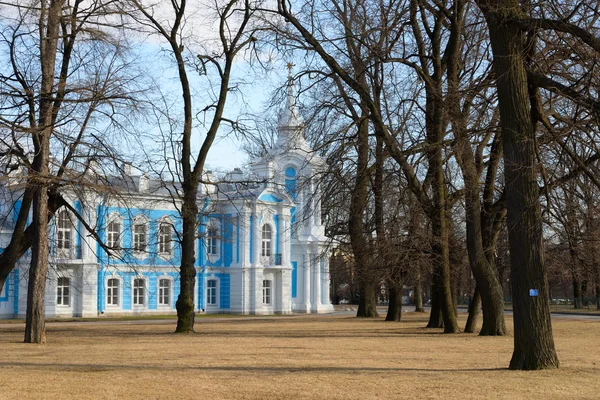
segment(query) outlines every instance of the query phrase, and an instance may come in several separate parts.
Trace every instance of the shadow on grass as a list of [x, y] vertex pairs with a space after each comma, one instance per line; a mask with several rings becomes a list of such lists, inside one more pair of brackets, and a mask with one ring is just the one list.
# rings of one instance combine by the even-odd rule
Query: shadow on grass
[[507, 368], [482, 368], [478, 369], [470, 368], [451, 368], [443, 369], [390, 367], [392, 368], [378, 367], [299, 367], [239, 366], [177, 366], [155, 365], [122, 365], [100, 364], [76, 364], [70, 363], [62, 364], [17, 362], [0, 362], [0, 368], [9, 368], [20, 367], [38, 369], [69, 370], [76, 372], [98, 372], [128, 370], [187, 371], [211, 371], [238, 372], [283, 373], [352, 373], [409, 372], [413, 371], [438, 373], [441, 372], [484, 372], [509, 370]]

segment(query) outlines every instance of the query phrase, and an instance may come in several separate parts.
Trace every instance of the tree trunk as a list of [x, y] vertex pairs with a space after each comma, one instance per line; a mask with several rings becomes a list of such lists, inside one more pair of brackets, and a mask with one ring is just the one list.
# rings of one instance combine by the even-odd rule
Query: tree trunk
[[356, 317], [362, 317], [366, 318], [377, 317], [379, 316], [376, 307], [376, 289], [375, 285], [368, 285], [359, 287], [359, 302]]
[[376, 278], [375, 273], [371, 267], [368, 246], [364, 232], [364, 214], [367, 204], [367, 191], [369, 182], [368, 159], [369, 153], [368, 120], [362, 117], [362, 121], [358, 128], [357, 137], [357, 168], [354, 189], [351, 200], [351, 207], [349, 219], [349, 234], [358, 276], [359, 294], [359, 304], [357, 312], [357, 317], [377, 317], [375, 289]]
[[431, 306], [430, 317], [426, 328], [444, 328], [444, 321], [442, 315], [441, 302], [439, 293], [439, 289], [434, 282], [431, 289]]
[[[508, 21], [523, 17], [517, 0], [479, 0], [478, 3], [487, 20], [493, 54], [504, 151], [505, 185], [507, 212], [507, 221], [510, 253], [514, 324], [514, 350], [509, 368], [528, 370], [558, 367], [559, 363], [555, 350], [552, 332], [548, 296], [548, 286], [544, 266], [542, 226], [537, 179], [537, 169], [534, 143], [535, 131], [530, 112], [527, 76], [524, 59], [524, 34]], [[538, 291], [538, 296], [530, 296], [530, 288]]]
[[453, 304], [450, 276], [449, 240], [448, 224], [446, 214], [446, 189], [443, 168], [443, 158], [441, 145], [444, 136], [443, 117], [443, 106], [439, 100], [441, 96], [438, 88], [432, 88], [428, 87], [426, 97], [426, 129], [427, 133], [426, 142], [428, 146], [427, 157], [429, 172], [431, 177], [432, 205], [428, 212], [431, 221], [432, 235], [432, 249], [435, 280], [437, 284], [439, 304], [441, 308], [444, 324], [444, 333], [455, 333], [459, 331], [455, 311]]
[[[33, 204], [32, 222], [34, 229], [34, 235], [32, 247], [32, 255], [29, 273], [25, 335], [24, 343], [46, 343], [45, 322], [45, 310], [44, 306], [45, 288], [48, 266], [48, 241], [47, 228], [48, 224], [47, 209], [47, 190], [42, 186], [35, 189]], [[45, 162], [46, 168], [41, 169], [40, 174], [49, 171]], [[47, 153], [43, 156], [38, 155], [39, 158], [48, 160]]]
[[45, 1], [41, 3], [40, 22], [40, 58], [41, 76], [39, 110], [39, 118], [36, 129], [32, 132], [32, 136], [35, 154], [31, 169], [29, 173], [28, 184], [33, 187], [33, 206], [32, 219], [33, 235], [31, 263], [29, 273], [25, 335], [24, 342], [29, 343], [46, 343], [44, 302], [46, 278], [48, 266], [48, 185], [50, 150], [50, 139], [53, 132], [53, 114], [52, 104], [54, 100], [54, 80], [60, 23], [63, 0], [51, 0], [49, 4]]
[[470, 300], [469, 304], [468, 313], [468, 317], [465, 325], [464, 332], [469, 333], [475, 333], [477, 325], [477, 321], [481, 304], [481, 298], [478, 287], [476, 286], [475, 290]]
[[415, 312], [425, 312], [425, 310], [423, 304], [422, 288], [422, 284], [420, 276], [420, 272], [418, 270], [415, 280], [414, 290]]
[[194, 309], [194, 293], [196, 272], [195, 265], [195, 252], [194, 245], [196, 237], [197, 227], [198, 209], [196, 201], [197, 185], [191, 184], [189, 188], [184, 186], [184, 202], [182, 206], [183, 231], [182, 240], [182, 257], [180, 269], [180, 280], [181, 288], [176, 305], [178, 319], [175, 333], [194, 333], [195, 314]]
[[572, 281], [573, 287], [573, 296], [574, 300], [573, 305], [574, 303], [574, 309], [582, 309], [583, 307], [583, 303], [582, 284], [578, 277], [576, 273], [573, 273]]
[[388, 288], [389, 294], [389, 303], [385, 321], [401, 321], [402, 313], [402, 283], [389, 282]]

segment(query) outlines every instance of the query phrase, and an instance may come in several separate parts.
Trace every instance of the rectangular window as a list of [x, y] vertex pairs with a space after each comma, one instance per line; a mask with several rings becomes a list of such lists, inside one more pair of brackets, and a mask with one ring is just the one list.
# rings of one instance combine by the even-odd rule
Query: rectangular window
[[139, 306], [143, 306], [145, 303], [145, 280], [140, 278], [136, 279], [134, 279], [133, 296], [133, 304]]
[[110, 306], [118, 306], [119, 304], [119, 280], [114, 278], [110, 278], [112, 279], [108, 279], [107, 286], [107, 305]]
[[108, 224], [107, 231], [106, 245], [110, 248], [117, 249], [120, 247], [121, 223], [118, 221], [113, 221]]
[[146, 224], [135, 224], [133, 228], [133, 250], [137, 252], [145, 252], [147, 245], [147, 228]]
[[272, 287], [272, 281], [270, 280], [263, 280], [263, 304], [265, 304], [270, 305], [272, 300], [272, 291], [271, 293]]
[[57, 305], [66, 306], [70, 306], [70, 278], [60, 277], [57, 283]]
[[207, 305], [217, 305], [217, 281], [215, 280], [207, 280]]
[[68, 212], [63, 210], [58, 215], [57, 231], [57, 235], [56, 248], [65, 250], [71, 248], [71, 238], [72, 226]]
[[164, 222], [160, 224], [159, 231], [159, 253], [163, 255], [172, 255], [172, 248], [171, 244], [172, 238], [172, 227], [168, 224]]
[[272, 231], [270, 225], [265, 224], [262, 229], [261, 252], [261, 256], [264, 257], [270, 257], [272, 252], [271, 253]]
[[169, 305], [170, 303], [170, 291], [171, 281], [168, 279], [160, 279], [159, 284], [159, 294], [158, 299], [159, 305]]
[[209, 228], [207, 234], [207, 239], [206, 243], [207, 247], [207, 254], [210, 255], [218, 255], [219, 246], [218, 241], [218, 230], [215, 228]]

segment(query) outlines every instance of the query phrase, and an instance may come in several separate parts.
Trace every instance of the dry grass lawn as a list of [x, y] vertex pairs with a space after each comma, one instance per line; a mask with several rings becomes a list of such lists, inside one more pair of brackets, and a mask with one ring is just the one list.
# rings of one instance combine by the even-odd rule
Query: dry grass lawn
[[512, 351], [512, 337], [479, 337], [469, 334], [444, 335], [438, 330], [424, 329], [425, 316], [407, 312], [402, 323], [386, 323], [382, 319], [364, 320], [341, 316], [316, 317], [302, 316], [270, 318], [200, 319], [195, 335], [173, 335], [174, 321], [168, 324], [144, 323], [54, 323], [48, 325], [48, 345], [22, 345], [22, 323], [0, 326], [0, 399], [6, 399], [173, 399], [424, 399], [429, 398], [460, 399], [600, 399], [600, 320], [573, 321], [561, 319], [554, 320], [555, 339], [561, 364], [560, 370], [525, 372], [506, 370]]

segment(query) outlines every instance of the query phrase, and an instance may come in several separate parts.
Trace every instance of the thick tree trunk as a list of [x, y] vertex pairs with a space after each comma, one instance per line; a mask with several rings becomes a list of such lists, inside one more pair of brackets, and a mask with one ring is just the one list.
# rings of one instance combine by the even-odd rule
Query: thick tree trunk
[[389, 303], [385, 321], [401, 321], [402, 315], [402, 284], [400, 283], [388, 282], [389, 298]]
[[[505, 186], [513, 300], [514, 329], [514, 351], [509, 368], [527, 370], [559, 367], [559, 362], [555, 350], [552, 331], [548, 298], [548, 286], [544, 266], [542, 229], [534, 138], [535, 132], [530, 112], [527, 76], [523, 57], [525, 40], [522, 32], [508, 21], [522, 17], [519, 3], [515, 0], [479, 0], [479, 5], [487, 20], [494, 59], [494, 63], [504, 150]], [[537, 296], [530, 295], [530, 288], [539, 291]]]
[[[27, 307], [25, 334], [24, 343], [46, 343], [45, 322], [45, 310], [44, 306], [45, 288], [48, 266], [48, 241], [47, 228], [48, 224], [47, 209], [47, 191], [42, 185], [35, 190], [33, 205], [32, 222], [34, 229], [34, 238], [32, 248], [32, 255], [29, 273], [27, 300]], [[45, 173], [43, 167], [39, 174]], [[47, 162], [45, 170], [47, 173]], [[48, 158], [43, 156], [39, 158]]]
[[46, 278], [48, 267], [48, 197], [50, 147], [50, 139], [53, 132], [53, 113], [52, 104], [54, 100], [54, 79], [61, 14], [64, 0], [52, 0], [48, 2], [42, 2], [39, 22], [40, 30], [40, 60], [41, 78], [38, 123], [32, 134], [35, 155], [28, 178], [28, 185], [33, 187], [33, 206], [32, 219], [33, 235], [31, 263], [29, 273], [25, 335], [24, 342], [29, 343], [46, 343], [44, 302]]
[[358, 276], [359, 294], [359, 304], [357, 312], [357, 317], [377, 317], [375, 289], [376, 277], [375, 273], [371, 267], [371, 261], [367, 241], [364, 232], [364, 214], [367, 204], [367, 191], [369, 182], [368, 159], [369, 154], [368, 129], [368, 120], [364, 117], [358, 128], [357, 136], [357, 168], [353, 194], [351, 200], [351, 207], [349, 219], [349, 234]]
[[423, 305], [422, 284], [419, 272], [418, 271], [415, 280], [414, 291], [415, 311], [416, 312], [425, 312], [424, 306]]
[[582, 309], [583, 307], [583, 301], [582, 284], [578, 277], [576, 273], [574, 271], [572, 279], [573, 289], [573, 299], [574, 297], [573, 308], [576, 309]]
[[443, 158], [441, 144], [444, 136], [443, 117], [443, 107], [439, 100], [441, 96], [437, 88], [428, 88], [426, 98], [426, 127], [427, 135], [426, 142], [429, 148], [427, 154], [429, 173], [431, 177], [432, 205], [428, 212], [431, 221], [432, 235], [432, 249], [435, 279], [437, 283], [439, 304], [441, 308], [444, 324], [444, 333], [455, 333], [459, 331], [452, 296], [452, 291], [450, 279], [449, 234], [446, 213], [446, 189], [443, 170]]
[[460, 165], [463, 172], [465, 184], [465, 200], [467, 243], [467, 248], [470, 266], [478, 286], [483, 310], [483, 325], [479, 335], [485, 336], [506, 335], [504, 316], [503, 289], [494, 265], [488, 261], [483, 244], [483, 236], [481, 217], [481, 204], [479, 190], [479, 181], [474, 162], [468, 143], [464, 142], [459, 152], [461, 161]]
[[479, 310], [481, 306], [481, 298], [478, 287], [476, 287], [474, 292], [470, 300], [468, 310], [468, 317], [465, 325], [464, 332], [469, 333], [475, 333], [477, 325], [477, 321], [479, 313]]
[[356, 317], [370, 318], [379, 316], [376, 307], [376, 285], [367, 285], [359, 287], [359, 302]]
[[431, 289], [431, 306], [430, 315], [428, 323], [426, 327], [429, 328], [444, 328], [444, 322], [442, 314], [441, 302], [438, 285], [434, 283]]
[[195, 265], [195, 252], [194, 245], [196, 237], [197, 227], [198, 209], [196, 201], [197, 185], [192, 185], [186, 189], [184, 186], [184, 202], [182, 206], [183, 231], [182, 240], [182, 257], [180, 269], [180, 280], [181, 288], [176, 305], [178, 319], [175, 333], [194, 333], [195, 314], [194, 309], [194, 293], [196, 272]]

